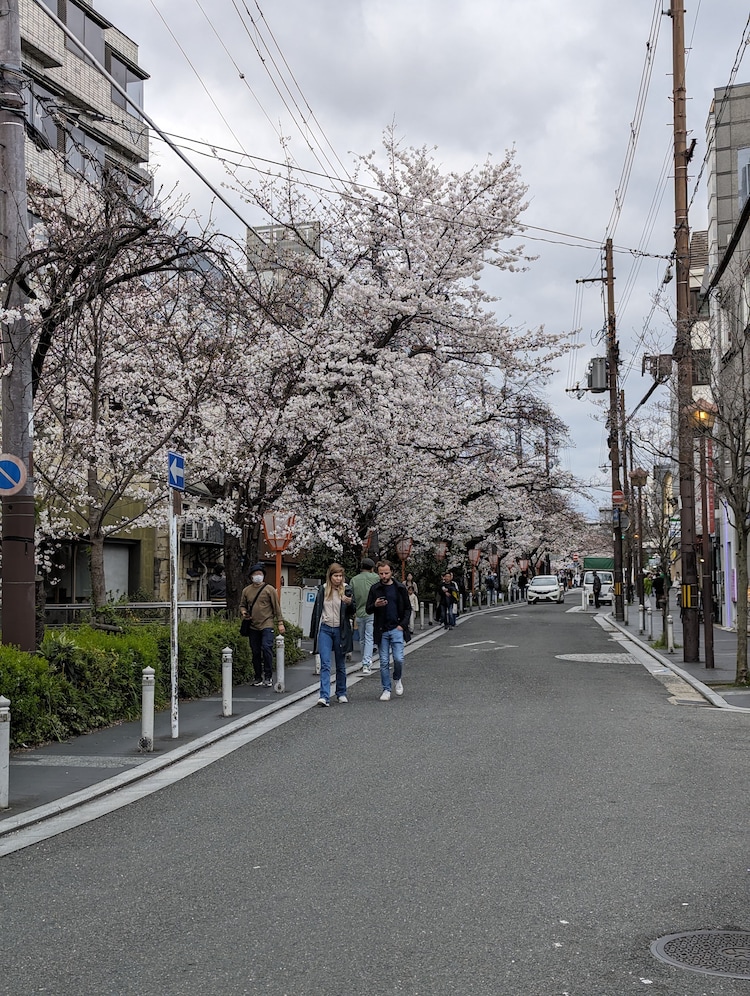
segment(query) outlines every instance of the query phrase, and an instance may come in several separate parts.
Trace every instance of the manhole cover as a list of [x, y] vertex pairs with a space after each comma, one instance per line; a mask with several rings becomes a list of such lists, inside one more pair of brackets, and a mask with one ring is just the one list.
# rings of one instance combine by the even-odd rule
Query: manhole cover
[[556, 659], [581, 662], [604, 663], [624, 663], [629, 664], [634, 663], [634, 658], [628, 653], [614, 653], [582, 654], [566, 654], [556, 655]]
[[728, 977], [738, 979], [750, 980], [750, 933], [745, 931], [702, 930], [665, 936], [653, 942], [651, 946], [651, 953], [659, 960], [673, 966], [704, 974]]

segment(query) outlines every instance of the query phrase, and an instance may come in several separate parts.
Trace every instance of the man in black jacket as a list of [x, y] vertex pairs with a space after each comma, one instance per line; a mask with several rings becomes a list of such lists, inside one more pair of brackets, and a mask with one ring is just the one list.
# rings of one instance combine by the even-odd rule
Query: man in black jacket
[[372, 586], [368, 593], [366, 612], [374, 615], [374, 643], [379, 646], [382, 692], [380, 701], [390, 701], [391, 695], [390, 655], [393, 654], [393, 678], [395, 695], [403, 695], [402, 675], [404, 658], [404, 645], [410, 638], [409, 625], [411, 613], [411, 605], [406, 587], [394, 578], [391, 564], [387, 561], [380, 561], [377, 565], [379, 581]]

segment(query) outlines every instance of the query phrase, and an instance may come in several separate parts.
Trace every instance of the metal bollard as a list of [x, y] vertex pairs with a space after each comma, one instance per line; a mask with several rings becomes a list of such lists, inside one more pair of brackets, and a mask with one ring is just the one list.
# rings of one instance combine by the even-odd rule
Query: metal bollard
[[276, 681], [274, 686], [274, 690], [280, 693], [285, 691], [285, 653], [284, 638], [281, 634], [276, 637]]
[[423, 630], [425, 627], [425, 609], [424, 602], [419, 602], [419, 608], [420, 630]]
[[585, 588], [581, 588], [582, 598], [582, 609], [584, 612], [587, 611], [588, 605], [587, 594]]
[[232, 716], [232, 684], [233, 652], [231, 647], [225, 647], [222, 651], [222, 716], [227, 717]]
[[638, 634], [641, 635], [644, 633], [645, 627], [645, 606], [641, 604], [638, 609], [639, 617], [639, 625]]
[[629, 607], [627, 601], [624, 601], [623, 609], [624, 611], [624, 625], [628, 626], [629, 620]]
[[153, 741], [154, 733], [154, 714], [155, 672], [153, 668], [145, 667], [142, 673], [142, 712], [141, 735], [139, 742], [139, 750], [146, 752], [152, 752], [154, 747]]
[[429, 603], [428, 608], [428, 625], [431, 626], [433, 625], [433, 616], [434, 608], [433, 603]]
[[667, 616], [667, 637], [668, 651], [670, 654], [674, 653], [674, 637], [673, 618], [671, 614]]
[[10, 738], [10, 700], [0, 695], [0, 809], [7, 809], [9, 805], [9, 760]]
[[653, 642], [653, 611], [651, 606], [649, 605], [646, 610], [647, 618], [647, 622], [648, 638], [649, 642]]

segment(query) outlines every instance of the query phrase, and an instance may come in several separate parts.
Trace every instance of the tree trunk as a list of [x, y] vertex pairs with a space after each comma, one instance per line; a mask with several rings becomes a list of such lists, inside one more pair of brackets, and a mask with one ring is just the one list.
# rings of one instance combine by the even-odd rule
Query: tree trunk
[[104, 536], [98, 528], [91, 531], [90, 546], [90, 572], [92, 593], [91, 600], [95, 613], [106, 605], [107, 597], [104, 558]]
[[748, 622], [748, 535], [742, 527], [737, 530], [737, 552], [736, 556], [737, 570], [737, 647], [736, 670], [736, 682], [742, 684], [748, 684], [747, 626]]
[[243, 572], [243, 552], [240, 539], [232, 534], [225, 532], [224, 545], [224, 564], [227, 583], [226, 599], [228, 619], [234, 617], [239, 613], [239, 605], [242, 591], [245, 586], [245, 580]]

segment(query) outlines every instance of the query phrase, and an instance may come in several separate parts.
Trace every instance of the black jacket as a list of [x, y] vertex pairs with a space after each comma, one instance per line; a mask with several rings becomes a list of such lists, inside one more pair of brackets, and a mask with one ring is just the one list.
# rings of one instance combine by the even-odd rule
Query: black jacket
[[[375, 606], [375, 600], [382, 597], [386, 597], [385, 592], [386, 585], [379, 581], [369, 589], [366, 610], [368, 615], [374, 615], [373, 639], [377, 646], [385, 628], [385, 608]], [[403, 583], [393, 579], [393, 583], [396, 587], [397, 600], [398, 622], [404, 633], [404, 638], [407, 643], [411, 636], [409, 626], [412, 610], [407, 589]]]

